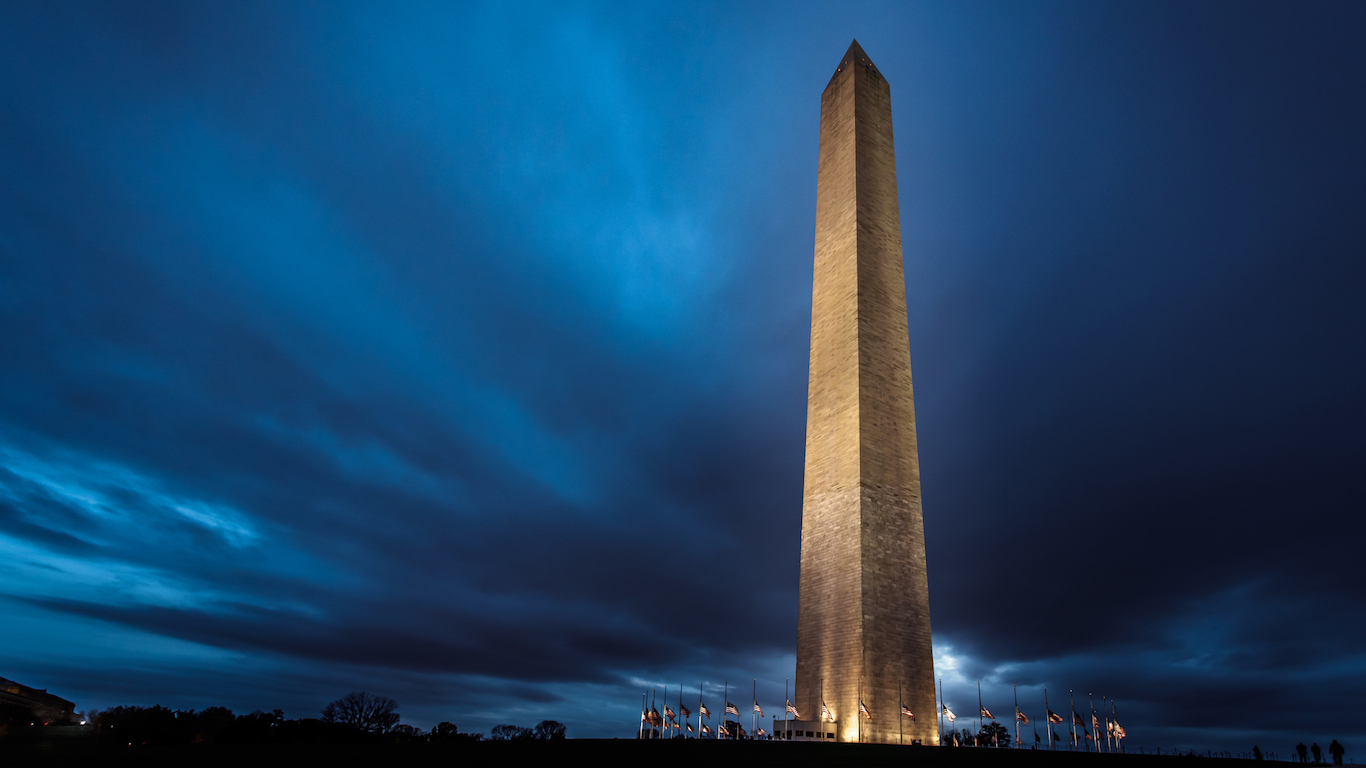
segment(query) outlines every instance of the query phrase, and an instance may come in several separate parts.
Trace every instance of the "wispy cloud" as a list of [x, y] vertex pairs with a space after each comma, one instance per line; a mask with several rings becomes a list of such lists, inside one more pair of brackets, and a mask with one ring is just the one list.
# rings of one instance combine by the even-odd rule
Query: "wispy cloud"
[[7, 605], [0, 650], [18, 675], [93, 707], [136, 701], [312, 711], [361, 686], [400, 698], [405, 718], [475, 727], [554, 716], [580, 735], [629, 734], [641, 688], [747, 681], [776, 698], [793, 663], [819, 94], [838, 55], [856, 35], [892, 82], [938, 677], [952, 700], [1041, 702], [1042, 687], [1113, 694], [1137, 722], [1130, 732], [1195, 744], [1194, 719], [1219, 739], [1318, 727], [1360, 730], [1346, 690], [1364, 674], [1355, 510], [1366, 421], [1366, 364], [1350, 351], [1366, 333], [1361, 130], [1359, 9], [1263, 7], [1232, 18], [1217, 7], [1016, 8], [986, 18], [957, 6], [854, 7], [833, 26], [819, 5], [729, 6], [331, 6], [81, 4], [1, 10], [0, 150], [0, 597]]

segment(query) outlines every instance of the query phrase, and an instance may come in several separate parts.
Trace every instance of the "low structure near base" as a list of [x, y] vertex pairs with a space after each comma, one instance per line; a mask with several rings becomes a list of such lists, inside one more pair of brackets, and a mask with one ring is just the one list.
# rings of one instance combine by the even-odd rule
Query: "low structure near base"
[[775, 718], [773, 724], [772, 737], [776, 740], [782, 740], [816, 742], [820, 741], [829, 742], [838, 741], [838, 723], [833, 721], [823, 721], [784, 720]]

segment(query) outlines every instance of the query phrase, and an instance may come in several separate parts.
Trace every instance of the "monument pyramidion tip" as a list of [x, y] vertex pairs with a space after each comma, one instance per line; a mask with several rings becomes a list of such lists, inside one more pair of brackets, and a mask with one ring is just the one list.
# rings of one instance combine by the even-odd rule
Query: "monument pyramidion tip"
[[837, 75], [849, 66], [857, 64], [868, 68], [877, 73], [881, 78], [881, 74], [877, 69], [869, 57], [859, 44], [855, 38], [851, 43], [832, 77], [831, 82], [833, 83], [835, 74]]

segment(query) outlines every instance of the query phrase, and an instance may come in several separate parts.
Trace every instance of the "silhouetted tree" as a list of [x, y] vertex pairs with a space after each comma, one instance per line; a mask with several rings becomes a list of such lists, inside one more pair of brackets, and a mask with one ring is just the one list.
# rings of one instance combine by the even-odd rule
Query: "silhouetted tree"
[[402, 742], [421, 741], [427, 741], [427, 733], [411, 725], [401, 723], [394, 726], [389, 733], [389, 738], [394, 741]]
[[252, 744], [260, 744], [273, 741], [284, 718], [282, 710], [276, 709], [269, 713], [256, 710], [248, 714], [237, 716], [226, 740], [231, 743]]
[[514, 740], [518, 741], [535, 739], [535, 733], [530, 729], [508, 724], [500, 724], [492, 728], [490, 732], [490, 740]]
[[97, 719], [97, 734], [105, 741], [134, 745], [153, 744], [187, 744], [192, 735], [188, 718], [180, 719], [179, 715], [192, 713], [180, 713], [157, 705], [152, 707], [124, 706], [115, 707], [102, 712]]
[[444, 742], [455, 741], [460, 734], [456, 725], [449, 722], [443, 721], [431, 729], [430, 736], [430, 740], [434, 742]]
[[321, 712], [323, 722], [345, 724], [367, 732], [378, 733], [386, 733], [398, 723], [397, 702], [387, 697], [370, 695], [364, 691], [350, 693], [327, 705]]
[[176, 712], [177, 719], [184, 719], [188, 722], [193, 721], [194, 725], [194, 735], [190, 743], [222, 743], [234, 725], [236, 719], [232, 711], [224, 707], [208, 707], [197, 713], [191, 712]]
[[[983, 725], [977, 742], [979, 746], [1007, 748], [1012, 745], [1012, 737], [1010, 731], [1000, 723], [992, 722]], [[993, 743], [993, 736], [997, 740]]]
[[554, 720], [543, 720], [535, 726], [534, 730], [535, 738], [547, 740], [552, 739], [565, 739], [566, 726]]

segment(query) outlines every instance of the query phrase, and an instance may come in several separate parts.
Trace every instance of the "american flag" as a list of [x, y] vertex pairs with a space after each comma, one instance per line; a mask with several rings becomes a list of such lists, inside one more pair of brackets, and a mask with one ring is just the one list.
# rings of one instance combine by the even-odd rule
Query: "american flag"
[[903, 704], [901, 707], [901, 714], [915, 721], [915, 716], [911, 710]]
[[681, 717], [685, 720], [689, 719], [692, 713], [686, 707], [681, 705], [680, 708], [680, 713]]
[[993, 714], [985, 707], [980, 707], [980, 713], [983, 718], [990, 719], [995, 719]]
[[1028, 726], [1030, 722], [1029, 718], [1016, 707], [1016, 720]]
[[756, 731], [756, 735], [761, 738], [767, 735], [767, 733], [764, 729], [760, 728]]
[[1073, 714], [1073, 724], [1085, 727], [1085, 722], [1083, 718], [1074, 709]]
[[950, 723], [954, 722], [957, 716], [946, 706], [948, 705], [943, 705], [942, 710], [942, 714], [949, 719]]
[[705, 704], [700, 702], [699, 705], [700, 709], [700, 713], [704, 716], [709, 719], [710, 717], [710, 713], [709, 709], [705, 705]]
[[725, 706], [724, 713], [729, 714], [739, 715], [738, 708], [731, 702], [727, 701]]
[[759, 717], [763, 717], [764, 714], [759, 704], [758, 704], [756, 700], [753, 704], [753, 712], [757, 713]]
[[708, 725], [704, 724], [701, 727], [701, 735], [711, 735], [713, 732], [711, 728]]
[[791, 714], [797, 719], [801, 719], [801, 716], [791, 701], [787, 699], [786, 706], [786, 711]]
[[664, 711], [665, 716], [669, 719], [672, 720], [676, 718], [676, 714], [666, 703], [666, 707]]
[[725, 736], [729, 736], [730, 732], [725, 724], [720, 724], [718, 727], [719, 734]]
[[864, 716], [866, 720], [867, 719], [871, 720], [871, 714], [866, 706], [861, 699], [859, 702], [859, 708], [860, 714]]
[[685, 721], [685, 724], [687, 732], [692, 733], [696, 730], [694, 728], [689, 721]]
[[822, 721], [829, 720], [834, 720], [828, 708], [824, 702], [822, 702], [821, 707], [821, 713]]
[[1047, 719], [1050, 723], [1059, 724], [1063, 723], [1063, 718], [1058, 714], [1051, 710], [1047, 710]]

